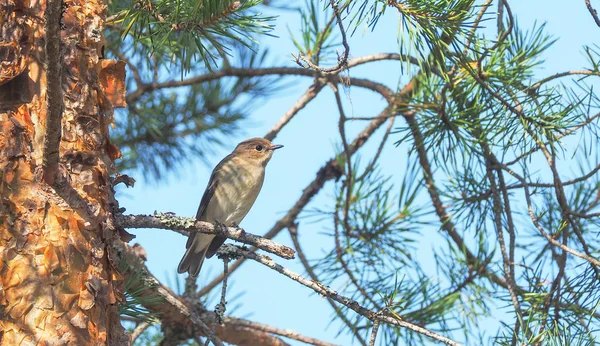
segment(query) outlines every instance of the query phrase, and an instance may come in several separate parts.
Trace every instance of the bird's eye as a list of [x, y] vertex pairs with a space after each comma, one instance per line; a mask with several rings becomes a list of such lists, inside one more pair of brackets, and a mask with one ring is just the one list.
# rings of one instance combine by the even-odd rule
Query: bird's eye
[[261, 151], [263, 150], [263, 146], [261, 145], [257, 145], [255, 148], [256, 150], [260, 152]]

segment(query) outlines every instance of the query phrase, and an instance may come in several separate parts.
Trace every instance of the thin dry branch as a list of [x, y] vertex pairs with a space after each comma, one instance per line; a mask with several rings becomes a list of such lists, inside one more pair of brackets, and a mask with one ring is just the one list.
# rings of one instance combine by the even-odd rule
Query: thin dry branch
[[597, 12], [592, 6], [590, 0], [584, 0], [587, 8], [594, 20], [596, 24], [600, 27], [600, 19]]
[[351, 309], [360, 315], [374, 322], [378, 321], [382, 323], [390, 324], [407, 329], [434, 339], [448, 345], [459, 346], [459, 343], [420, 326], [383, 314], [370, 310], [362, 306], [357, 302], [347, 297], [341, 295], [320, 283], [306, 278], [276, 263], [271, 259], [265, 256], [260, 255], [229, 244], [224, 244], [219, 251], [220, 254], [226, 256], [243, 256], [246, 258], [251, 259], [268, 267], [303, 285], [324, 296], [332, 299], [342, 304]]
[[[214, 311], [215, 315], [215, 320], [213, 323], [212, 333], [214, 334], [216, 331], [217, 324], [223, 324], [225, 318], [224, 314], [226, 310], [226, 296], [228, 281], [228, 268], [229, 258], [225, 257], [223, 259], [224, 270], [223, 271], [224, 279], [222, 285], [221, 297], [219, 302], [216, 306]], [[206, 339], [205, 346], [208, 346], [210, 340]], [[190, 277], [187, 278], [190, 279]]]
[[[348, 67], [347, 66], [350, 48], [348, 44], [345, 30], [343, 24], [339, 8], [335, 0], [330, 0], [330, 3], [333, 9], [342, 38], [342, 44], [344, 47], [344, 51], [342, 55], [338, 57], [338, 63], [335, 67], [326, 68], [316, 65], [306, 57], [302, 54], [298, 54], [298, 57], [296, 57], [296, 63], [300, 66], [306, 68], [310, 68], [314, 70], [318, 71], [323, 74], [336, 74]], [[305, 67], [300, 61], [301, 59], [306, 65]], [[321, 50], [321, 45], [318, 45], [318, 49]]]
[[62, 7], [62, 0], [48, 0], [45, 13], [46, 31], [46, 47], [45, 47], [47, 71], [46, 72], [47, 84], [54, 86], [46, 90], [46, 98], [47, 104], [43, 159], [43, 175], [44, 179], [48, 184], [53, 185], [57, 177], [58, 172], [59, 154], [59, 150], [62, 132], [61, 126], [61, 122], [63, 110], [62, 81], [61, 27]]
[[161, 319], [168, 318], [172, 314], [178, 315], [180, 319], [191, 325], [192, 329], [206, 336], [212, 341], [215, 346], [224, 346], [223, 342], [218, 337], [211, 333], [210, 329], [204, 321], [176, 295], [168, 288], [164, 286], [153, 276], [149, 272], [138, 256], [134, 249], [124, 243], [114, 243], [111, 255], [115, 257], [115, 263], [121, 263], [128, 265], [121, 273], [126, 276], [135, 275], [142, 275], [145, 279], [140, 281], [140, 285], [147, 289], [147, 295], [158, 296], [163, 300], [164, 304], [149, 304], [146, 308], [152, 311], [158, 309], [160, 310]]
[[[146, 83], [126, 96], [127, 104], [132, 104], [138, 100], [143, 95], [151, 92], [155, 90], [187, 86], [210, 81], [226, 77], [234, 77], [245, 78], [276, 75], [282, 76], [289, 75], [315, 77], [315, 71], [294, 67], [253, 68], [237, 68], [232, 67], [182, 80], [176, 80], [159, 83], [159, 82]], [[349, 77], [343, 77], [343, 81], [355, 86], [366, 88], [382, 94], [386, 99], [392, 96], [393, 91], [382, 84], [365, 79]], [[342, 82], [342, 77], [336, 75], [332, 75], [327, 78], [334, 83]]]
[[145, 330], [151, 326], [151, 324], [145, 321], [143, 321], [139, 323], [138, 324], [133, 331], [131, 335], [131, 344], [133, 345], [135, 341]]
[[[293, 242], [299, 258], [307, 273], [312, 280], [316, 282], [320, 281], [312, 267], [310, 265], [307, 258], [304, 253], [301, 247], [298, 237], [298, 231], [297, 233], [298, 224], [296, 223], [291, 226], [287, 227]], [[342, 312], [333, 299], [326, 297], [327, 301], [331, 306], [336, 314], [347, 326], [356, 338], [361, 345], [367, 346], [366, 342], [352, 323]]]
[[302, 342], [310, 345], [321, 346], [336, 346], [338, 345], [326, 342], [313, 338], [300, 334], [292, 330], [287, 329], [283, 329], [277, 328], [272, 326], [250, 321], [231, 317], [225, 317], [224, 322], [235, 326], [244, 327], [269, 333], [281, 336]]
[[272, 128], [264, 137], [265, 138], [272, 141], [286, 124], [301, 110], [317, 96], [326, 83], [317, 79], [315, 81], [309, 88], [296, 102], [275, 124]]
[[373, 327], [370, 338], [369, 345], [370, 346], [375, 346], [376, 339], [380, 324], [379, 321], [375, 321]]
[[187, 236], [191, 232], [195, 231], [208, 234], [217, 234], [247, 244], [252, 245], [258, 248], [276, 255], [285, 259], [293, 259], [295, 253], [293, 249], [265, 238], [248, 233], [241, 228], [229, 227], [217, 227], [209, 222], [201, 221], [191, 218], [178, 217], [170, 214], [158, 214], [157, 216], [143, 215], [117, 215], [115, 218], [117, 227], [126, 228], [149, 228], [168, 229]]
[[[414, 65], [420, 66], [421, 60], [411, 56], [403, 54], [393, 53], [380, 53], [374, 54], [351, 59], [346, 66], [349, 68], [372, 62], [380, 61], [385, 60], [396, 60], [400, 61], [409, 62]], [[432, 72], [439, 74], [438, 68], [433, 68]]]

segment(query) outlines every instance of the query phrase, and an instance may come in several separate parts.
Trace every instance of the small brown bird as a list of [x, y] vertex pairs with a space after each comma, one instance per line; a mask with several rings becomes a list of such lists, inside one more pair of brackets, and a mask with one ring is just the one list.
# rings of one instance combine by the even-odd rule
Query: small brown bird
[[[249, 211], [256, 199], [263, 185], [265, 169], [275, 150], [284, 146], [280, 145], [273, 145], [269, 140], [261, 138], [251, 138], [238, 144], [234, 151], [222, 160], [213, 171], [197, 212], [196, 219], [222, 225], [237, 227]], [[186, 244], [187, 249], [178, 267], [178, 273], [188, 272], [190, 276], [196, 277], [200, 271], [205, 257], [211, 258], [227, 238], [210, 234], [203, 234], [194, 232], [190, 235]]]

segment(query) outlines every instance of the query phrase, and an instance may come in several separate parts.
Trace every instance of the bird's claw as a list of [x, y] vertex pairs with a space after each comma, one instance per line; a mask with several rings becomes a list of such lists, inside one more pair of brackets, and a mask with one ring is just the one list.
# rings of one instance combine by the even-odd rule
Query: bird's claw
[[215, 225], [223, 232], [225, 232], [227, 228], [227, 226], [225, 224], [218, 220], [215, 220]]

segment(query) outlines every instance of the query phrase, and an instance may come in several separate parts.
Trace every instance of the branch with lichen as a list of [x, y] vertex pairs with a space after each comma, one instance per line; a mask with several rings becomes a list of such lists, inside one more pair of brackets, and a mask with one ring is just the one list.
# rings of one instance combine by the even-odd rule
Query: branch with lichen
[[310, 280], [276, 263], [271, 259], [265, 256], [260, 255], [232, 245], [224, 244], [218, 251], [219, 255], [231, 257], [242, 256], [262, 264], [311, 289], [316, 292], [337, 302], [351, 309], [360, 315], [374, 322], [379, 322], [393, 325], [404, 328], [431, 338], [448, 345], [459, 346], [459, 343], [425, 328], [403, 320], [395, 316], [380, 313], [372, 311], [362, 306], [357, 302], [347, 297], [341, 295], [337, 292], [317, 281]]
[[192, 232], [196, 232], [220, 235], [255, 247], [276, 255], [285, 259], [293, 259], [295, 254], [294, 250], [288, 247], [265, 238], [248, 233], [238, 227], [220, 227], [204, 221], [200, 221], [194, 218], [190, 218], [177, 216], [172, 213], [155, 213], [155, 216], [147, 215], [120, 215], [116, 216], [116, 226], [123, 228], [149, 228], [168, 229], [187, 236]]

